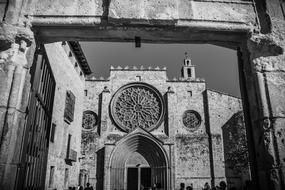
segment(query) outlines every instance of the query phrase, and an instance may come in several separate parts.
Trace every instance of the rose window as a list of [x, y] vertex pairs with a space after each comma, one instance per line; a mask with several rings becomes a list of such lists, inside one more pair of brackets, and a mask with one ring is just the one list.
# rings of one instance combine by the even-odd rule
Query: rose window
[[82, 126], [84, 129], [89, 130], [95, 128], [95, 127], [97, 124], [97, 114], [91, 111], [86, 111], [83, 113], [83, 117]]
[[113, 98], [112, 103], [112, 115], [115, 122], [118, 126], [120, 128], [124, 131], [130, 131], [138, 127], [143, 128], [147, 130], [151, 130], [158, 126], [161, 121], [164, 112], [163, 107], [163, 102], [162, 97], [158, 91], [153, 87], [143, 83], [133, 83], [128, 85], [127, 85], [118, 90], [118, 91]]
[[194, 129], [200, 126], [201, 122], [201, 117], [198, 112], [192, 110], [188, 110], [184, 112], [183, 117], [183, 122], [184, 126], [185, 126], [190, 129]]

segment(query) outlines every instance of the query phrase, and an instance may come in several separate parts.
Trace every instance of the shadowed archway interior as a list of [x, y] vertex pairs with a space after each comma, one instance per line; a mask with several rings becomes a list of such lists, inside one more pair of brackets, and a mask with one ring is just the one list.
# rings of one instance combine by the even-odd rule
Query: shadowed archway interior
[[126, 163], [130, 157], [134, 154], [140, 154], [148, 163], [151, 169], [151, 180], [152, 184], [159, 184], [165, 188], [166, 190], [167, 186], [167, 165], [168, 167], [166, 155], [161, 145], [150, 137], [142, 134], [136, 134], [136, 135], [129, 137], [118, 145], [115, 149], [112, 157], [110, 170], [110, 174], [111, 189], [126, 189], [127, 180], [127, 172]]

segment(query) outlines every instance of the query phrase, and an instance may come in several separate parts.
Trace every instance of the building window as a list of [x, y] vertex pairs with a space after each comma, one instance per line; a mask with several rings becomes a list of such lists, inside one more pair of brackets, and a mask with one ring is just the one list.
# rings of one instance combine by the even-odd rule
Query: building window
[[141, 81], [141, 76], [136, 76], [136, 81]]
[[70, 153], [70, 144], [72, 135], [70, 133], [68, 136], [67, 149], [66, 158], [68, 158]]
[[54, 182], [54, 175], [55, 167], [54, 166], [50, 166], [50, 170], [49, 183], [49, 187], [52, 187]]
[[64, 181], [64, 185], [66, 188], [68, 180], [69, 176], [69, 169], [67, 168], [65, 168]]
[[65, 121], [70, 122], [72, 122], [74, 118], [74, 112], [75, 102], [75, 98], [74, 94], [70, 91], [67, 91], [66, 94], [65, 106], [64, 117]]
[[50, 137], [50, 141], [53, 142], [54, 142], [55, 135], [56, 125], [55, 123], [52, 123], [51, 132]]
[[69, 134], [68, 137], [67, 143], [66, 154], [65, 163], [68, 165], [72, 165], [72, 162], [76, 162], [77, 158], [77, 152], [71, 148], [71, 143], [72, 135]]
[[191, 77], [191, 69], [189, 67], [187, 70], [188, 77]]
[[135, 36], [135, 47], [137, 48], [141, 47], [141, 38], [137, 36]]
[[188, 91], [190, 97], [192, 97], [192, 91]]
[[85, 96], [89, 95], [88, 94], [88, 90], [84, 90]]

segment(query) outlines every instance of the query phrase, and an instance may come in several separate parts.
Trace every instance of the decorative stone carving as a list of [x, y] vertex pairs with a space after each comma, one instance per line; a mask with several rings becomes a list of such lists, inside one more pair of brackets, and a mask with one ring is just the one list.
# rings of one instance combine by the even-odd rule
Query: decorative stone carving
[[143, 128], [150, 131], [157, 127], [160, 123], [164, 114], [163, 100], [161, 94], [153, 87], [144, 83], [131, 83], [119, 89], [112, 99], [111, 108], [111, 113], [114, 121], [120, 129], [127, 132], [139, 127]]
[[191, 110], [188, 110], [184, 112], [183, 117], [182, 116], [184, 126], [191, 130], [195, 129], [200, 126], [201, 122], [201, 117], [199, 113], [195, 111]]
[[87, 130], [91, 130], [95, 128], [97, 124], [98, 120], [98, 118], [97, 114], [91, 111], [85, 111], [83, 114], [83, 118], [82, 125], [83, 129]]
[[18, 65], [21, 66], [26, 66], [27, 64], [26, 55], [29, 48], [27, 47], [27, 43], [23, 40], [21, 40], [19, 44], [15, 43], [11, 44], [11, 48], [5, 51], [0, 52], [0, 72], [2, 69], [4, 64], [7, 63], [12, 64], [16, 66]]

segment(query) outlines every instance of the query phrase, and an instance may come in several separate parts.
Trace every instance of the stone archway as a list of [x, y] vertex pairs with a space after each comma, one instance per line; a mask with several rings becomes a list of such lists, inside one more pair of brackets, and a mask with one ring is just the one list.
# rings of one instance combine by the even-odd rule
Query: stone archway
[[23, 125], [25, 121], [30, 86], [29, 81], [30, 76], [29, 72], [35, 50], [35, 42], [40, 43], [69, 40], [116, 41], [133, 41], [135, 36], [139, 36], [146, 42], [181, 43], [210, 43], [239, 49], [241, 88], [246, 117], [251, 159], [251, 169], [254, 186], [258, 189], [284, 189], [284, 155], [285, 149], [283, 144], [285, 119], [284, 88], [284, 48], [284, 4], [277, 0], [241, 0], [231, 1], [227, 0], [215, 1], [150, 1], [151, 3], [140, 4], [135, 1], [102, 1], [96, 0], [87, 2], [82, 0], [57, 0], [53, 1], [35, 0], [28, 1], [20, 0], [3, 1], [0, 5], [0, 17], [1, 21], [0, 30], [0, 98], [0, 124], [1, 142], [0, 159], [1, 163], [0, 172], [0, 188], [5, 189], [13, 189], [17, 180], [16, 173], [22, 166], [19, 149], [25, 129]]
[[131, 156], [135, 154], [141, 155], [149, 165], [151, 172], [151, 184], [159, 184], [165, 189], [169, 189], [169, 173], [168, 168], [169, 165], [167, 156], [164, 149], [158, 141], [153, 137], [143, 134], [133, 134], [122, 141], [118, 143], [118, 144], [113, 151], [111, 155], [109, 171], [110, 175], [110, 190], [117, 189], [127, 189], [128, 180], [126, 163]]

